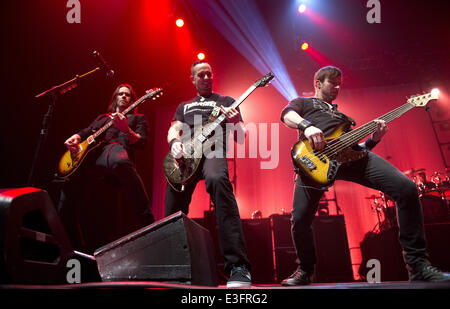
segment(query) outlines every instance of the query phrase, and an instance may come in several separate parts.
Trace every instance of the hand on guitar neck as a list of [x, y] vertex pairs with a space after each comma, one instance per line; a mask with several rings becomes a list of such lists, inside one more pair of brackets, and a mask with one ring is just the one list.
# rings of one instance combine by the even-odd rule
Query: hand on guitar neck
[[222, 113], [226, 116], [228, 122], [233, 123], [237, 123], [240, 121], [239, 112], [236, 108], [220, 106], [220, 109]]
[[373, 121], [377, 124], [377, 128], [376, 130], [372, 135], [371, 139], [375, 142], [379, 142], [381, 139], [386, 133], [388, 129], [386, 122], [383, 120], [382, 120], [377, 119]]

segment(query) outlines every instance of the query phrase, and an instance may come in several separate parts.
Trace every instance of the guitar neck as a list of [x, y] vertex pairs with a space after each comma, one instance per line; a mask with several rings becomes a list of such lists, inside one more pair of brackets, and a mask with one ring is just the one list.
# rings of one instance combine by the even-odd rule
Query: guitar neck
[[[121, 114], [126, 115], [140, 104], [146, 100], [152, 97], [157, 93], [158, 93], [162, 90], [159, 89], [158, 90], [148, 93], [136, 101], [128, 107]], [[91, 135], [94, 139], [96, 138], [108, 129], [113, 125], [113, 121], [111, 119], [110, 121], [106, 123], [106, 124], [93, 134]]]
[[[373, 133], [377, 130], [377, 123], [373, 120], [353, 130], [342, 135], [337, 139], [344, 143], [347, 147], [353, 145], [365, 137]], [[409, 102], [377, 118], [376, 120], [383, 120], [387, 123], [391, 122], [410, 110], [416, 106]]]
[[[257, 88], [255, 85], [252, 85], [229, 107], [236, 108]], [[226, 119], [226, 115], [222, 114], [220, 116], [215, 119], [213, 123], [208, 129], [204, 131], [204, 136], [209, 136], [215, 129], [218, 126]]]

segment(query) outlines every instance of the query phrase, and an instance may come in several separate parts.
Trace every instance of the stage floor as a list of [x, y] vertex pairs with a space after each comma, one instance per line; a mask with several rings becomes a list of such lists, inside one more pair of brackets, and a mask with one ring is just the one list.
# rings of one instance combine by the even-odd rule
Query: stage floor
[[331, 289], [450, 289], [450, 282], [438, 282], [434, 283], [422, 282], [392, 282], [370, 283], [362, 282], [340, 283], [315, 283], [305, 286], [285, 287], [278, 284], [255, 284], [247, 288], [228, 289], [225, 285], [220, 285], [216, 287], [182, 284], [147, 281], [117, 281], [115, 282], [98, 282], [74, 284], [47, 285], [29, 284], [8, 284], [0, 285], [0, 289], [72, 289], [161, 289], [173, 289], [212, 290], [263, 290], [308, 289], [318, 289], [322, 290]]

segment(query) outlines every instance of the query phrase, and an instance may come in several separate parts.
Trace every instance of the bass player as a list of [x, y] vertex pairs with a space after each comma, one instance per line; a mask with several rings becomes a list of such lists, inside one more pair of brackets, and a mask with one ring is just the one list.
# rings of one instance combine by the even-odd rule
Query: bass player
[[[367, 155], [358, 160], [342, 164], [337, 172], [336, 179], [351, 181], [383, 192], [393, 198], [397, 205], [399, 229], [399, 240], [403, 250], [404, 259], [408, 270], [410, 281], [450, 281], [450, 274], [442, 272], [431, 265], [427, 257], [422, 210], [417, 190], [416, 185], [394, 166], [370, 151], [380, 140], [387, 131], [386, 123], [381, 120], [376, 120], [377, 129], [365, 143], [355, 146], [367, 150]], [[325, 138], [338, 126], [348, 122], [349, 126], [355, 123], [352, 119], [338, 111], [337, 106], [332, 103], [338, 95], [342, 80], [342, 74], [339, 68], [328, 66], [320, 69], [314, 75], [315, 96], [308, 98], [301, 97], [290, 101], [281, 114], [281, 121], [290, 128], [299, 130], [300, 139], [307, 139], [313, 149], [317, 151], [323, 150], [327, 143]], [[292, 224], [291, 228], [293, 240], [296, 249], [298, 268], [290, 277], [282, 281], [282, 285], [287, 286], [306, 285], [310, 283], [316, 261], [315, 250], [311, 225], [318, 207], [319, 201], [326, 189], [315, 184], [306, 176], [299, 173], [295, 184], [292, 215]]]

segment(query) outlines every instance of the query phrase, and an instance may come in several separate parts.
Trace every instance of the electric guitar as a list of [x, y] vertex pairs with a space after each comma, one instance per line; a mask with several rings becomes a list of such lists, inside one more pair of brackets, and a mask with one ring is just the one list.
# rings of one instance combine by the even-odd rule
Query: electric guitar
[[[163, 163], [163, 168], [165, 176], [168, 182], [176, 191], [180, 192], [184, 191], [185, 184], [189, 181], [196, 171], [204, 154], [204, 150], [213, 149], [217, 144], [213, 138], [210, 138], [216, 129], [227, 117], [223, 114], [219, 116], [214, 118], [213, 114], [204, 125], [194, 130], [193, 136], [185, 139], [182, 143], [182, 146], [184, 153], [183, 157], [179, 159], [174, 158], [170, 151], [165, 157]], [[273, 73], [269, 73], [258, 80], [241, 95], [230, 107], [237, 108], [256, 88], [266, 86], [274, 77]]]
[[[69, 150], [66, 151], [61, 158], [58, 165], [56, 176], [65, 178], [73, 174], [79, 167], [89, 152], [99, 146], [102, 142], [97, 142], [97, 138], [109, 128], [113, 125], [113, 121], [111, 120], [93, 134], [79, 144], [77, 152], [73, 152]], [[136, 101], [123, 111], [122, 114], [125, 115], [142, 103], [148, 99], [152, 99], [154, 100], [162, 94], [162, 89], [158, 88], [150, 90], [143, 96]]]
[[348, 125], [345, 123], [336, 128], [329, 135], [325, 136], [326, 146], [321, 151], [313, 150], [308, 140], [303, 139], [294, 144], [291, 150], [291, 154], [294, 166], [304, 175], [308, 177], [314, 183], [319, 186], [330, 186], [334, 181], [339, 168], [342, 163], [351, 162], [363, 158], [368, 152], [364, 150], [356, 150], [352, 149], [360, 140], [376, 131], [377, 127], [375, 120], [383, 120], [388, 123], [415, 107], [423, 107], [430, 101], [438, 98], [438, 93], [429, 93], [418, 96], [414, 96], [408, 99], [407, 103], [382, 116], [363, 125], [349, 132], [344, 132]]

